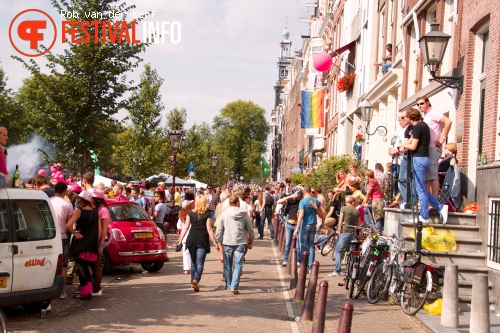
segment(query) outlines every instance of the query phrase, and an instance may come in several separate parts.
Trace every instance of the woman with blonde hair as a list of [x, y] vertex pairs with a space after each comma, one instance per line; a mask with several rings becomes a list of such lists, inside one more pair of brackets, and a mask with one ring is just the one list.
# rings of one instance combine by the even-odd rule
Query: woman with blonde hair
[[[179, 220], [178, 218], [177, 227], [180, 236], [185, 224], [188, 213], [192, 208], [192, 201], [184, 200], [181, 204], [181, 208], [178, 214]], [[183, 260], [183, 274], [189, 274], [192, 268], [191, 264], [191, 260], [189, 252], [186, 247], [186, 241], [189, 234], [189, 229], [182, 239], [183, 248], [182, 246]]]
[[210, 253], [210, 238], [214, 244], [216, 250], [219, 250], [219, 246], [216, 242], [212, 227], [212, 221], [209, 213], [207, 210], [207, 201], [205, 195], [197, 195], [195, 201], [195, 208], [187, 214], [184, 227], [179, 237], [178, 245], [181, 245], [183, 238], [189, 229], [189, 234], [186, 240], [186, 247], [189, 251], [191, 258], [191, 285], [195, 292], [199, 292], [199, 284], [203, 272], [204, 264], [207, 253]]
[[440, 187], [442, 187], [446, 174], [450, 166], [454, 165], [458, 163], [456, 158], [455, 156], [457, 152], [457, 147], [455, 143], [447, 143], [443, 150], [444, 156], [445, 157], [440, 160], [438, 167], [438, 176]]

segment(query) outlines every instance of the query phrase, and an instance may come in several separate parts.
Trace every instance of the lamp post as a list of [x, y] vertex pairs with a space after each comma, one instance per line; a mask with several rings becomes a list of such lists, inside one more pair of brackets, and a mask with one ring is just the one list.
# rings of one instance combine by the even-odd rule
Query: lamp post
[[432, 77], [431, 81], [436, 81], [447, 87], [457, 89], [461, 94], [463, 86], [463, 75], [454, 75], [458, 72], [457, 67], [453, 69], [454, 76], [437, 76], [435, 75], [441, 65], [446, 49], [447, 45], [451, 36], [439, 31], [439, 25], [436, 21], [431, 24], [431, 31], [421, 37], [419, 41], [424, 64], [428, 69]]
[[167, 131], [168, 133], [173, 153], [173, 157], [172, 161], [173, 165], [172, 172], [172, 181], [171, 194], [172, 202], [171, 200], [170, 219], [170, 226], [174, 225], [175, 217], [175, 188], [176, 166], [176, 157], [177, 153], [181, 146], [182, 140], [183, 134], [184, 136], [184, 131], [178, 129], [178, 126], [175, 126], [174, 130]]
[[230, 172], [231, 182], [231, 184], [234, 178], [235, 173], [232, 169]]
[[227, 181], [228, 181], [229, 169], [230, 168], [226, 167], [224, 169], [224, 173], [226, 180]]
[[361, 112], [362, 120], [367, 123], [367, 124], [364, 131], [369, 136], [371, 136], [378, 132], [380, 134], [379, 135], [383, 136], [383, 141], [386, 142], [387, 140], [387, 129], [385, 126], [381, 125], [376, 128], [375, 129], [372, 133], [369, 133], [369, 126], [373, 116], [373, 107], [368, 99], [366, 99], [361, 103], [360, 108]]
[[217, 158], [216, 153], [214, 153], [210, 159], [211, 159], [212, 175], [212, 184], [213, 186], [214, 182], [215, 169], [217, 165], [218, 157]]

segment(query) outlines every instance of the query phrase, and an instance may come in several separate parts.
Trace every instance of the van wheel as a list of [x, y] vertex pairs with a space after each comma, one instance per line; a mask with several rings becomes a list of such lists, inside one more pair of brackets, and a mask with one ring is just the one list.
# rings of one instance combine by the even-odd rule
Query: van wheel
[[45, 301], [33, 303], [25, 304], [22, 305], [23, 309], [27, 311], [28, 312], [36, 312], [41, 310], [42, 309], [46, 309], [50, 304], [50, 300]]
[[7, 320], [5, 315], [2, 309], [0, 307], [0, 329], [2, 333], [6, 333], [8, 332], [7, 325]]
[[156, 272], [160, 270], [164, 265], [164, 261], [163, 260], [159, 260], [157, 261], [153, 261], [145, 262], [141, 263], [142, 268], [145, 270], [149, 272]]
[[102, 253], [101, 258], [101, 264], [102, 274], [105, 275], [109, 275], [111, 272], [113, 265], [105, 249]]

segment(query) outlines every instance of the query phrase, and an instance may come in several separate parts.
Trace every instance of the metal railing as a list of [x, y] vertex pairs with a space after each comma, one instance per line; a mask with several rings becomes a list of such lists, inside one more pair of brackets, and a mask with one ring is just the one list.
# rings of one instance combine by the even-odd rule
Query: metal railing
[[500, 202], [500, 198], [490, 198], [488, 208], [489, 208], [488, 217], [488, 232], [487, 253], [488, 267], [500, 265]]

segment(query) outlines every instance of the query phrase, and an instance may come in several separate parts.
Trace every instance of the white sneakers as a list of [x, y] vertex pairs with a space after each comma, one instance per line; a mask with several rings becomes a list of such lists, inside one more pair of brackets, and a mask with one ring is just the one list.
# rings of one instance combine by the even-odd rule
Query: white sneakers
[[441, 217], [443, 221], [443, 225], [447, 223], [448, 215], [449, 206], [445, 204], [439, 212]]
[[338, 273], [334, 272], [330, 274], [327, 274], [327, 277], [335, 277], [341, 275]]
[[[447, 205], [443, 205], [443, 206], [439, 212], [441, 219], [442, 217], [443, 225], [447, 223], [448, 217], [448, 212], [449, 208]], [[419, 221], [424, 223], [428, 223], [430, 221], [427, 219], [425, 219], [421, 216], [419, 216]]]
[[66, 293], [63, 291], [59, 298], [62, 299], [66, 299], [68, 297]]
[[424, 223], [428, 223], [430, 221], [428, 219], [424, 219], [420, 214], [419, 216], [419, 221]]

